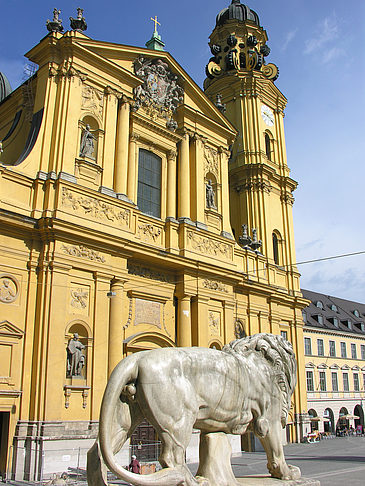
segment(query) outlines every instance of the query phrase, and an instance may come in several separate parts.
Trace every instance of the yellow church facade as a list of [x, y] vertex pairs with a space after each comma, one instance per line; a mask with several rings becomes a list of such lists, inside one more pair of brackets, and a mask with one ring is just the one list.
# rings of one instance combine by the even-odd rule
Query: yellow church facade
[[[299, 274], [296, 268], [292, 216], [294, 182], [289, 176], [285, 150], [283, 115], [286, 99], [274, 84], [275, 66], [249, 62], [252, 52], [240, 52], [236, 61], [219, 61], [217, 55], [208, 64], [205, 94], [167, 51], [95, 41], [76, 28], [63, 34], [55, 29], [25, 55], [39, 67], [34, 75], [0, 102], [0, 222], [0, 392], [1, 444], [0, 471], [21, 479], [40, 479], [42, 473], [59, 471], [59, 463], [69, 459], [76, 444], [88, 446], [96, 437], [100, 403], [108, 377], [120, 358], [140, 350], [171, 346], [222, 347], [233, 339], [261, 332], [281, 333], [292, 343], [298, 360], [298, 384], [293, 399], [287, 437], [300, 441], [306, 402], [302, 309], [308, 304], [300, 292]], [[254, 17], [230, 18], [225, 9], [211, 36], [211, 49], [230, 52], [232, 45], [247, 44], [247, 38], [256, 37], [255, 52], [265, 51], [267, 35]], [[244, 7], [249, 8], [233, 0], [231, 7]]]

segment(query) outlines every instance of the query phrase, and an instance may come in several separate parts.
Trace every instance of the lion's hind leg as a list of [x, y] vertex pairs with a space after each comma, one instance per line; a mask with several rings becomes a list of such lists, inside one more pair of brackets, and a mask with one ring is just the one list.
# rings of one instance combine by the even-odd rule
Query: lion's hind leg
[[272, 477], [284, 480], [295, 480], [301, 478], [301, 473], [299, 467], [288, 465], [285, 460], [282, 442], [282, 430], [280, 420], [273, 422], [269, 422], [268, 430], [265, 437], [260, 437], [260, 440], [265, 450], [268, 460], [267, 467]]

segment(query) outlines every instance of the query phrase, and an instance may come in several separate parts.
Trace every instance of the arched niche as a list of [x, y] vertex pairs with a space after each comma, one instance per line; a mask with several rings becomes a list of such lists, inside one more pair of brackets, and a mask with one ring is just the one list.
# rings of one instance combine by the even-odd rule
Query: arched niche
[[211, 342], [210, 341], [209, 348], [218, 350], [222, 350], [222, 345], [219, 341], [215, 340]]
[[205, 176], [205, 205], [206, 209], [211, 210], [218, 210], [219, 206], [220, 192], [220, 188], [215, 174], [211, 172], [207, 172]]
[[95, 117], [89, 115], [85, 115], [79, 124], [80, 133], [79, 142], [78, 157], [97, 162], [98, 158], [98, 150], [100, 130], [99, 124]]
[[268, 130], [267, 129], [264, 133], [264, 139], [265, 149], [265, 153], [268, 159], [269, 160], [273, 161], [274, 159], [274, 148], [273, 137], [272, 133]]
[[326, 408], [323, 415], [325, 420], [324, 421], [324, 431], [328, 433], [333, 434], [335, 433], [335, 424], [334, 413], [332, 409], [330, 408]]
[[156, 349], [168, 347], [175, 347], [175, 343], [168, 337], [159, 333], [149, 332], [142, 332], [133, 335], [126, 339], [123, 343], [123, 350], [125, 355], [133, 354], [135, 352], [146, 350]]
[[65, 337], [66, 343], [66, 378], [70, 379], [87, 380], [89, 349], [92, 340], [91, 331], [87, 323], [79, 320], [76, 320], [69, 323], [66, 329]]
[[282, 243], [282, 238], [281, 234], [278, 230], [274, 230], [272, 234], [272, 240], [273, 258], [276, 265], [283, 265]]

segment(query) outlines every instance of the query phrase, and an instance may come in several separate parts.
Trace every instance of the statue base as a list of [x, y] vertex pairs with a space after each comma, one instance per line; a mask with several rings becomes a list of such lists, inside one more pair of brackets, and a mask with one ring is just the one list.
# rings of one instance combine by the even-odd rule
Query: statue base
[[303, 477], [299, 479], [295, 480], [282, 480], [274, 478], [268, 475], [256, 475], [254, 476], [249, 476], [238, 478], [236, 478], [237, 482], [245, 486], [320, 486], [320, 481], [313, 479]]

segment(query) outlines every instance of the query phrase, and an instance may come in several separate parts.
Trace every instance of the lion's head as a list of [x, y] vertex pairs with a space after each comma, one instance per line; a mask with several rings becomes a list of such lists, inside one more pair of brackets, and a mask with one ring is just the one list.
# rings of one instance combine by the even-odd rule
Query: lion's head
[[290, 409], [291, 399], [297, 380], [297, 366], [292, 344], [280, 336], [276, 335], [260, 333], [255, 335], [233, 341], [227, 345], [223, 347], [223, 351], [228, 352], [235, 352], [245, 356], [253, 352], [261, 354], [273, 368], [275, 377], [282, 394], [282, 408], [281, 421], [283, 428], [286, 424], [288, 414]]

